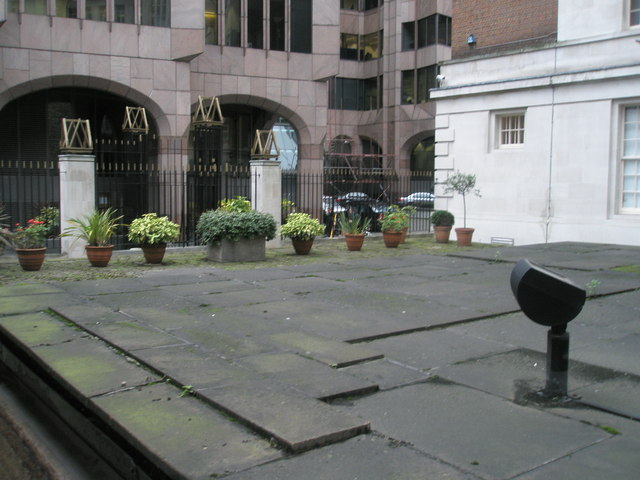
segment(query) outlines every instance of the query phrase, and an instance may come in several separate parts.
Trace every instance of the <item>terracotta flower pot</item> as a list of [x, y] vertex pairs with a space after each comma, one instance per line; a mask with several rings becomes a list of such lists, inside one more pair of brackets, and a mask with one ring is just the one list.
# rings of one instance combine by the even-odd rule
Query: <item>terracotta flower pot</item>
[[46, 248], [16, 248], [15, 251], [21, 268], [25, 271], [39, 271], [45, 259]]
[[146, 246], [142, 246], [143, 254], [146, 262], [152, 264], [161, 264], [165, 254], [166, 248], [166, 244], [159, 244], [161, 245]]
[[434, 234], [436, 243], [448, 243], [450, 238], [450, 233], [453, 227], [449, 226], [434, 226]]
[[304, 240], [292, 239], [292, 244], [297, 255], [308, 255], [313, 245], [314, 239], [308, 240]]
[[383, 232], [383, 240], [387, 248], [397, 248], [401, 242], [402, 238], [402, 232], [388, 231]]
[[455, 230], [457, 238], [457, 243], [458, 247], [466, 247], [471, 246], [473, 233], [474, 233], [474, 228], [456, 228]]
[[405, 243], [407, 234], [408, 232], [408, 226], [401, 231], [401, 239], [400, 243], [403, 244]]
[[345, 234], [345, 238], [348, 251], [360, 251], [363, 245], [365, 238], [365, 234]]
[[113, 245], [109, 245], [105, 246], [87, 246], [85, 247], [88, 259], [92, 266], [97, 267], [106, 267], [111, 259], [113, 249]]

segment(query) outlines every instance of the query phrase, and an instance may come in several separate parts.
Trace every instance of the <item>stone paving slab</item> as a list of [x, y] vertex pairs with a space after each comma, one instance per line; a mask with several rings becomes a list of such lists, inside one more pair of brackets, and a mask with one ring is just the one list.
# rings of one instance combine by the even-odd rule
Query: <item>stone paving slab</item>
[[87, 280], [80, 282], [61, 282], [57, 284], [66, 291], [74, 295], [97, 295], [121, 293], [129, 293], [152, 290], [152, 287], [135, 278], [120, 278], [118, 279]]
[[202, 390], [198, 394], [255, 429], [274, 439], [291, 452], [300, 452], [325, 445], [345, 440], [369, 431], [369, 423], [351, 415], [340, 411], [320, 401], [308, 397], [269, 381], [265, 381], [261, 383], [253, 382], [247, 384]]
[[31, 295], [27, 294], [19, 296], [4, 296], [0, 297], [0, 316], [42, 311], [55, 306], [72, 304], [74, 300], [72, 296], [65, 293], [42, 293], [44, 294]]
[[378, 385], [373, 382], [356, 377], [293, 353], [271, 353], [269, 354], [247, 357], [238, 360], [238, 363], [258, 373], [264, 378], [270, 379], [290, 386], [310, 397], [322, 400], [330, 400], [338, 397], [357, 396], [372, 393], [378, 390]]
[[527, 258], [532, 262], [549, 267], [582, 269], [583, 270], [604, 270], [619, 266], [637, 264], [637, 247], [629, 247], [621, 245], [591, 244], [572, 242], [560, 242], [551, 244], [528, 245], [511, 247], [507, 246], [456, 253], [455, 255], [462, 258], [473, 258], [483, 260], [495, 260], [497, 250], [502, 261], [516, 262], [523, 258]]
[[71, 341], [86, 335], [86, 334], [70, 327], [58, 320], [43, 312], [37, 313], [0, 317], [0, 326], [14, 338], [24, 345], [31, 347], [42, 345], [53, 345]]
[[74, 303], [55, 306], [51, 308], [53, 312], [69, 320], [78, 325], [86, 327], [90, 327], [103, 324], [108, 324], [122, 321], [126, 317], [118, 310], [97, 304], [94, 302], [81, 303], [78, 298], [74, 298]]
[[28, 295], [49, 294], [55, 294], [65, 291], [53, 285], [43, 284], [24, 284], [20, 285], [12, 285], [0, 286], [0, 297], [8, 297]]
[[612, 437], [601, 429], [535, 409], [527, 408], [476, 390], [434, 379], [428, 382], [384, 392], [355, 401], [353, 406], [344, 410], [372, 420], [372, 431], [409, 442], [420, 451], [485, 478], [511, 478], [521, 473], [527, 472], [552, 458], [558, 458], [591, 446]]
[[177, 347], [146, 349], [136, 352], [136, 357], [179, 383], [183, 385], [190, 385], [197, 390], [212, 387], [219, 387], [233, 384], [261, 380], [260, 376], [246, 368], [237, 365], [214, 354], [207, 353], [198, 348], [192, 347]]
[[90, 397], [123, 389], [137, 386], [160, 380], [159, 376], [142, 368], [137, 364], [126, 357], [105, 346], [101, 341], [89, 338], [82, 338], [61, 344], [37, 347], [31, 350], [43, 367], [61, 382], [84, 397]]
[[251, 291], [262, 287], [235, 279], [216, 279], [215, 281], [211, 281], [187, 284], [163, 286], [159, 287], [161, 290], [169, 292], [174, 295], [189, 296], [207, 295], [214, 294], [243, 291], [250, 295]]
[[426, 456], [403, 444], [392, 439], [386, 439], [373, 435], [362, 435], [339, 444], [330, 446], [288, 458], [226, 477], [230, 480], [264, 480], [268, 479], [281, 480], [321, 479], [333, 480], [352, 479], [376, 479], [419, 480], [431, 479], [448, 480], [477, 480], [478, 477], [445, 464], [439, 460]]
[[638, 360], [638, 354], [640, 351], [640, 334], [631, 334], [626, 336], [575, 349], [571, 353], [571, 358], [623, 372], [631, 373], [640, 376], [640, 363]]
[[341, 369], [345, 372], [357, 377], [365, 379], [378, 385], [380, 390], [387, 390], [424, 381], [429, 378], [428, 374], [386, 358], [355, 365]]
[[127, 351], [134, 352], [137, 350], [154, 347], [178, 345], [183, 345], [187, 342], [172, 335], [144, 325], [131, 320], [95, 325], [88, 328], [92, 333]]
[[[546, 380], [546, 353], [522, 349], [518, 349], [481, 358], [466, 361], [443, 367], [437, 371], [437, 375], [455, 382], [498, 396], [519, 402], [526, 402], [526, 396], [544, 388]], [[568, 375], [568, 389], [571, 394], [583, 387], [600, 383], [607, 379], [616, 378], [619, 374], [610, 370], [574, 361], [570, 358]]]
[[573, 394], [578, 395], [583, 403], [605, 409], [636, 420], [640, 422], [640, 378], [626, 374], [613, 375], [601, 382], [578, 388], [572, 391]]
[[270, 446], [269, 442], [235, 423], [197, 399], [189, 396], [179, 397], [180, 391], [166, 383], [139, 389], [130, 390], [113, 395], [94, 398], [92, 402], [103, 419], [121, 435], [155, 461], [170, 478], [185, 478], [197, 480], [207, 480], [274, 460], [282, 457], [282, 452]]
[[373, 349], [362, 347], [299, 332], [292, 331], [268, 336], [268, 340], [278, 345], [298, 353], [304, 356], [309, 357], [333, 367], [340, 368], [355, 364], [382, 358], [383, 354]]
[[452, 364], [513, 349], [510, 346], [490, 340], [473, 339], [445, 330], [431, 330], [423, 332], [417, 332], [407, 336], [403, 335], [386, 338], [370, 342], [366, 346], [383, 353], [387, 358], [426, 372]]

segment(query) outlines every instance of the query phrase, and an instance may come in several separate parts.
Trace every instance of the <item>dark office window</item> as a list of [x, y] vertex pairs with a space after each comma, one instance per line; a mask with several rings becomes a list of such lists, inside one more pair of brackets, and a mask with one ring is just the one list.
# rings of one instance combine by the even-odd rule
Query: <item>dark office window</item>
[[225, 0], [225, 45], [230, 46], [241, 46], [241, 0]]
[[417, 96], [418, 103], [424, 103], [428, 101], [430, 97], [429, 93], [429, 89], [437, 87], [436, 81], [437, 69], [436, 65], [431, 65], [417, 70], [418, 77], [418, 81]]
[[382, 76], [365, 79], [336, 78], [330, 82], [329, 95], [329, 108], [333, 109], [348, 110], [369, 110], [381, 108], [382, 104]]
[[56, 12], [56, 16], [61, 17], [73, 18], [77, 18], [77, 0], [56, 0], [56, 6], [55, 4]]
[[426, 45], [433, 45], [436, 43], [437, 35], [437, 14], [435, 14], [428, 17], [427, 16], [426, 29], [427, 30], [426, 37], [427, 40]]
[[218, 0], [205, 0], [205, 43], [216, 45], [218, 44], [218, 34], [219, 24], [218, 20], [219, 16], [218, 4]]
[[114, 0], [114, 21], [118, 23], [126, 23], [131, 24], [135, 23], [134, 0]]
[[270, 49], [272, 50], [285, 51], [285, 4], [284, 0], [270, 0]]
[[444, 45], [451, 46], [451, 18], [443, 15], [438, 15], [438, 44]]
[[263, 49], [263, 0], [248, 0], [248, 11], [247, 28], [248, 30], [247, 35], [248, 47], [251, 48]]
[[379, 0], [364, 0], [364, 11], [372, 9], [377, 8], [379, 4]]
[[141, 0], [140, 5], [140, 23], [143, 25], [162, 27], [170, 27], [170, 0]]
[[341, 0], [340, 4], [340, 8], [342, 9], [349, 10], [358, 10], [358, 6], [359, 0]]
[[415, 48], [415, 22], [407, 22], [402, 24], [402, 51], [411, 50]]
[[363, 52], [364, 56], [360, 60], [367, 60], [376, 59], [380, 57], [380, 42], [381, 32], [373, 32], [373, 33], [362, 36]]
[[312, 53], [312, 0], [296, 0], [291, 2], [290, 18], [291, 32], [291, 52]]
[[401, 96], [401, 104], [410, 104], [415, 103], [415, 96], [414, 92], [415, 86], [415, 74], [414, 70], [406, 70], [402, 71]]
[[427, 23], [427, 19], [426, 17], [417, 21], [417, 28], [418, 32], [417, 39], [417, 48], [422, 48], [427, 46], [427, 29], [428, 31]]
[[341, 33], [341, 37], [340, 54], [340, 58], [344, 60], [359, 60], [359, 53], [358, 42], [359, 36], [356, 34]]

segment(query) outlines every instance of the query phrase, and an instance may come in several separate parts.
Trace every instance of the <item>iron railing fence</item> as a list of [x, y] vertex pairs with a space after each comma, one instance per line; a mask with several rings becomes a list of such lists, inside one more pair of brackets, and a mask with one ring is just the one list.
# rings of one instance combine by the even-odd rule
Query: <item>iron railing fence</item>
[[[4, 207], [5, 213], [9, 217], [7, 222], [12, 228], [19, 224], [25, 227], [28, 219], [34, 219], [40, 215], [46, 207], [52, 207], [59, 208], [59, 171], [57, 161], [0, 161], [0, 203]], [[50, 237], [47, 241], [47, 246], [50, 252], [60, 252], [59, 227], [54, 227], [51, 231]]]
[[321, 171], [308, 172], [290, 171], [282, 171], [283, 217], [292, 210], [305, 212], [321, 220], [327, 226], [326, 233], [330, 236], [338, 235], [337, 221], [339, 213], [345, 211], [354, 212], [371, 218], [373, 231], [379, 231], [378, 218], [393, 205], [415, 207], [415, 211], [411, 216], [410, 232], [426, 232], [430, 230], [430, 217], [433, 207], [433, 191], [434, 185], [432, 172], [414, 172], [404, 175], [399, 175], [393, 170], [381, 169], [325, 168]]
[[[155, 212], [181, 225], [181, 235], [177, 245], [197, 245], [195, 229], [199, 216], [206, 210], [216, 208], [222, 199], [242, 196], [250, 199], [255, 198], [249, 166], [223, 167], [198, 165], [187, 168], [159, 168], [158, 163], [177, 165], [190, 155], [188, 149], [161, 150], [162, 161], [148, 164], [134, 160], [140, 156], [134, 152], [129, 159], [126, 152], [106, 152], [104, 148], [96, 159], [96, 205], [99, 209], [114, 208], [123, 216], [122, 223], [127, 224], [144, 213]], [[409, 204], [417, 207], [412, 217], [410, 231], [419, 232], [431, 230], [429, 219], [433, 204], [428, 199], [433, 190], [433, 176], [431, 172], [416, 172], [400, 176], [389, 170], [369, 169], [342, 169], [336, 168], [317, 171], [282, 171], [282, 207], [283, 221], [292, 210], [308, 213], [326, 223], [328, 235], [337, 235], [336, 222], [338, 214], [346, 209], [372, 216], [374, 229], [377, 217], [393, 204], [405, 205], [401, 197], [421, 192], [425, 194]], [[9, 222], [24, 224], [28, 219], [36, 217], [44, 207], [60, 207], [59, 174], [57, 162], [5, 162], [0, 163], [0, 200], [10, 218]], [[122, 227], [114, 239], [115, 248], [122, 249], [134, 246], [126, 239], [126, 228]], [[59, 252], [59, 239], [52, 239], [47, 243], [50, 251]]]

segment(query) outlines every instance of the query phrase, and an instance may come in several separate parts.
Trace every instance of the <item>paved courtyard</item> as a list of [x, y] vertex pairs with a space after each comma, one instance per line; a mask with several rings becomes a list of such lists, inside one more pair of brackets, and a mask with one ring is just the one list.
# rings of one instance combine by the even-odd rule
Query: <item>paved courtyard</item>
[[[547, 479], [630, 479], [640, 468], [640, 274], [611, 269], [640, 262], [640, 248], [562, 242], [548, 246], [500, 247], [447, 256], [415, 255], [249, 270], [228, 270], [212, 267], [152, 270], [139, 278], [0, 287], [0, 327], [3, 360], [61, 414], [73, 418], [89, 441], [99, 443], [107, 460], [126, 477], [143, 471], [151, 478], [228, 479]], [[546, 328], [533, 323], [521, 313], [510, 291], [509, 276], [515, 262], [522, 257], [549, 267], [591, 291], [581, 315], [568, 325], [571, 336], [569, 386], [572, 401], [551, 401], [537, 394], [545, 382]]]

